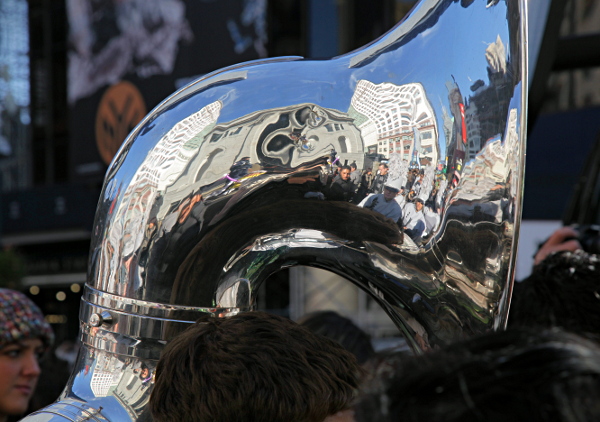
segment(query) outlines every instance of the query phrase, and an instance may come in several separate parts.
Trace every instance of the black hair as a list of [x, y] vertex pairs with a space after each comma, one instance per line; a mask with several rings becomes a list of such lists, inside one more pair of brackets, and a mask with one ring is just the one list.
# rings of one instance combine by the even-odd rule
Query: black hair
[[416, 357], [401, 360], [383, 394], [364, 397], [360, 400], [378, 400], [377, 404], [385, 406], [387, 416], [378, 420], [413, 422], [463, 422], [546, 421], [567, 422], [600, 420], [600, 346], [580, 336], [556, 328], [547, 330], [519, 328], [505, 331], [492, 332]]
[[562, 327], [570, 331], [587, 335], [600, 336], [600, 261], [599, 256], [578, 250], [574, 252], [563, 251], [552, 254], [535, 266], [530, 276], [520, 282], [515, 283], [508, 322], [508, 326], [539, 326], [550, 327], [555, 326]]
[[307, 314], [298, 321], [300, 325], [317, 334], [322, 335], [337, 342], [347, 350], [355, 355], [359, 364], [363, 364], [374, 355], [374, 350], [369, 335], [355, 324], [352, 320], [341, 315], [334, 311], [327, 310], [325, 311], [319, 311]]
[[283, 317], [256, 311], [219, 318], [207, 315], [169, 342], [161, 356], [155, 372], [155, 383], [150, 400], [150, 408], [155, 421], [201, 422], [206, 421], [269, 422], [275, 421], [286, 422], [322, 421], [328, 416], [349, 408], [354, 397], [362, 371], [354, 356], [334, 341], [316, 334]]

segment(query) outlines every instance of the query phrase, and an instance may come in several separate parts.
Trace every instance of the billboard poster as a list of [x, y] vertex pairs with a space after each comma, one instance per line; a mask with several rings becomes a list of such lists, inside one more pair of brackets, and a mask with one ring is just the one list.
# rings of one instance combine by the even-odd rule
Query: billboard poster
[[66, 0], [69, 25], [68, 82], [69, 127], [71, 163], [70, 176], [73, 180], [101, 181], [108, 165], [126, 136], [145, 115], [175, 90], [202, 75], [225, 66], [267, 56], [266, 0], [200, 0], [192, 2], [181, 0]]

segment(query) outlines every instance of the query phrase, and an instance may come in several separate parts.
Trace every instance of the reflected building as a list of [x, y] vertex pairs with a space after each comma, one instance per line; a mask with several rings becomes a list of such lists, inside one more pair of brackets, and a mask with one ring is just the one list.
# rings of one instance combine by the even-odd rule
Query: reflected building
[[498, 35], [495, 42], [489, 45], [486, 50], [487, 70], [490, 85], [486, 85], [482, 80], [478, 80], [470, 87], [472, 94], [468, 100], [466, 111], [466, 121], [468, 137], [467, 159], [474, 159], [476, 154], [483, 148], [485, 143], [495, 139], [504, 129], [506, 123], [505, 112], [508, 108], [508, 104], [512, 96], [511, 89], [512, 84], [511, 77], [507, 71], [509, 64], [503, 42]]
[[147, 369], [136, 370], [130, 366], [123, 369], [123, 375], [118, 383], [112, 392], [113, 396], [118, 399], [129, 414], [137, 416], [142, 412], [149, 400], [152, 389], [151, 381], [153, 376], [151, 372]]
[[[487, 216], [484, 220], [496, 222], [501, 222], [506, 213], [511, 214], [515, 211], [506, 208], [511, 205], [510, 198], [514, 198], [515, 189], [517, 189], [513, 180], [519, 174], [513, 174], [514, 169], [519, 169], [518, 164], [520, 146], [518, 142], [517, 113], [515, 109], [511, 109], [509, 113], [509, 119], [505, 133], [505, 140], [498, 136], [488, 142], [477, 156], [465, 166], [455, 197], [459, 202], [465, 216], [471, 216], [474, 211], [474, 207], [470, 205], [471, 201], [475, 201], [479, 198], [488, 199], [477, 205], [479, 211]], [[456, 214], [456, 207], [452, 212]], [[513, 221], [510, 217], [507, 221]]]
[[[140, 258], [134, 256], [134, 252], [141, 244], [152, 208], [146, 205], [152, 204], [169, 185], [179, 179], [193, 156], [197, 154], [198, 148], [197, 138], [203, 131], [217, 120], [222, 104], [218, 101], [208, 105], [180, 122], [165, 134], [153, 149], [149, 151], [142, 164], [135, 174], [120, 203], [116, 205], [115, 214], [123, 216], [115, 220], [115, 224], [107, 228], [107, 235], [104, 241], [109, 243], [108, 248], [111, 252], [95, 271], [108, 275], [106, 289], [111, 289], [110, 285], [118, 283], [119, 278], [137, 266], [132, 260]], [[137, 289], [141, 281], [139, 274], [129, 274], [138, 282], [128, 287]], [[119, 255], [124, 259], [117, 263]]]
[[509, 65], [504, 44], [498, 35], [495, 42], [490, 44], [485, 52], [489, 85], [480, 79], [474, 82], [470, 88], [472, 93], [468, 99], [463, 97], [457, 84], [453, 81], [447, 81], [448, 96], [450, 103], [451, 114], [444, 114], [444, 123], [447, 139], [450, 139], [448, 149], [449, 168], [454, 171], [456, 183], [461, 177], [461, 170], [470, 160], [474, 160], [479, 152], [485, 147], [486, 142], [493, 142], [502, 132], [506, 123], [505, 114], [512, 94], [510, 89], [512, 82], [508, 70]]
[[115, 400], [115, 404], [118, 402], [127, 413], [131, 420], [135, 420], [148, 402], [152, 388], [152, 370], [144, 365], [126, 363], [119, 359], [116, 355], [108, 354], [101, 354], [94, 362], [93, 374], [90, 383], [90, 388], [95, 398], [110, 397]]
[[181, 199], [181, 192], [194, 185], [205, 195], [214, 189], [214, 182], [228, 176], [232, 170], [229, 163], [235, 163], [241, 160], [248, 162], [249, 166], [248, 172], [257, 173], [270, 168], [296, 168], [307, 161], [329, 155], [332, 149], [336, 151], [342, 163], [356, 161], [358, 169], [363, 167], [365, 158], [363, 141], [361, 135], [352, 118], [345, 113], [332, 109], [327, 109], [310, 104], [298, 104], [291, 106], [258, 111], [229, 122], [216, 124], [197, 138], [199, 151], [190, 159], [190, 168], [197, 169], [193, 174], [185, 173], [171, 186], [167, 187], [164, 193], [164, 202], [173, 203]]
[[[476, 155], [480, 152], [482, 144], [482, 140], [478, 112], [476, 103], [472, 102], [467, 105], [465, 114], [466, 118], [467, 134], [468, 143], [467, 146], [467, 161], [474, 159]], [[483, 81], [479, 80], [471, 87], [471, 90], [476, 92], [477, 88], [473, 87], [480, 87], [483, 85]], [[478, 82], [482, 82], [479, 86]]]
[[[251, 163], [256, 163], [263, 167], [276, 167], [293, 168], [310, 159], [330, 155], [333, 148], [343, 160], [356, 160], [360, 169], [363, 165], [364, 155], [364, 147], [360, 132], [356, 127], [352, 118], [342, 112], [306, 103], [254, 112], [233, 121], [216, 125], [206, 137], [210, 141], [203, 144], [197, 159], [202, 159], [209, 156], [223, 158], [228, 162], [235, 162], [246, 156]], [[193, 181], [214, 180], [214, 176], [221, 176], [228, 172], [228, 167], [220, 167], [214, 163], [210, 169], [201, 166]]]
[[443, 105], [441, 106], [442, 112], [443, 130], [444, 138], [446, 141], [446, 148], [445, 155], [440, 158], [440, 163], [447, 167], [450, 160], [450, 154], [449, 147], [451, 143], [453, 130], [453, 121], [452, 117], [449, 113], [447, 108]]
[[466, 109], [460, 89], [456, 82], [454, 80], [445, 82], [448, 92], [448, 99], [451, 113], [447, 115], [444, 126], [448, 125], [448, 137], [446, 138], [447, 146], [447, 155], [448, 177], [456, 184], [460, 179], [464, 165], [466, 154], [467, 137], [466, 120]]
[[124, 372], [122, 372], [123, 364], [115, 355], [103, 354], [95, 361], [95, 365], [90, 383], [90, 387], [95, 397], [106, 397], [111, 394], [120, 381], [123, 376]]
[[437, 164], [440, 156], [437, 125], [433, 108], [428, 100], [423, 86], [419, 83], [412, 83], [399, 86], [391, 83], [375, 84], [366, 80], [360, 80], [357, 84], [348, 114], [355, 118], [355, 124], [359, 127], [365, 144], [366, 152], [374, 152], [389, 159], [391, 154], [396, 153], [401, 154], [403, 160], [410, 162], [412, 167], [418, 167]]

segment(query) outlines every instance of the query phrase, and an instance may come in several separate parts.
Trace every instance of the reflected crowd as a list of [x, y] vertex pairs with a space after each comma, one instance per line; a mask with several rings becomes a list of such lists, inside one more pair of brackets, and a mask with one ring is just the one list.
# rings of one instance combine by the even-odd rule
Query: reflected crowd
[[[390, 171], [387, 159], [373, 164], [377, 166], [375, 171], [370, 167], [359, 169], [355, 161], [348, 166], [338, 163], [334, 166], [327, 166], [331, 169], [325, 172], [324, 182], [310, 185], [309, 190], [303, 197], [324, 200], [348, 202], [362, 208], [376, 212], [393, 221], [408, 238], [408, 242], [415, 247], [425, 246], [439, 227], [448, 186], [445, 165], [440, 164], [433, 174], [426, 178], [426, 168], [408, 168], [405, 174]], [[334, 151], [332, 157], [336, 156]]]

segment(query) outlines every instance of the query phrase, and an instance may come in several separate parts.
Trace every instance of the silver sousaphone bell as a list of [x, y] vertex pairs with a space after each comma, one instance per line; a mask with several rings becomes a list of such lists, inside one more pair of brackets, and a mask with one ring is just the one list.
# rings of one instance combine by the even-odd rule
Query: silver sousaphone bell
[[[87, 281], [81, 307], [81, 351], [69, 384], [56, 403], [25, 418], [29, 421], [149, 421], [147, 405], [152, 386], [152, 374], [165, 342], [205, 313], [221, 316], [253, 310], [258, 285], [276, 270], [296, 265], [312, 266], [335, 272], [365, 290], [387, 313], [417, 352], [505, 325], [510, 300], [522, 197], [526, 126], [527, 70], [525, 2], [518, 0], [423, 0], [391, 31], [362, 49], [329, 60], [315, 61], [292, 57], [254, 61], [219, 70], [180, 89], [155, 108], [129, 135], [108, 170], [96, 214]], [[339, 159], [356, 161], [360, 169], [385, 160], [389, 166], [388, 180], [407, 186], [410, 172], [423, 174], [418, 191], [411, 199], [421, 198], [434, 225], [427, 227], [427, 236], [417, 236], [380, 211], [335, 197], [328, 188], [331, 170]]]

